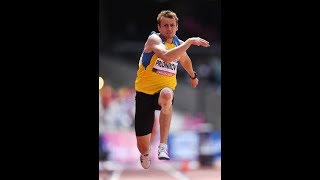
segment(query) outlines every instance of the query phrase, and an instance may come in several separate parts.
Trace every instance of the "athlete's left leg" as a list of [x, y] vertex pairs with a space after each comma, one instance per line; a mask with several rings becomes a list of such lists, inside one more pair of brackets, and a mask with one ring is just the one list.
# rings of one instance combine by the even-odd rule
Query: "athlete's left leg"
[[167, 148], [168, 148], [167, 145], [168, 136], [170, 128], [171, 121], [172, 115], [172, 108], [173, 92], [171, 89], [166, 87], [161, 90], [160, 93], [158, 101], [158, 103], [161, 107], [161, 109], [159, 118], [160, 130], [160, 143], [158, 151], [158, 158], [161, 159], [168, 160], [170, 159], [168, 155]]

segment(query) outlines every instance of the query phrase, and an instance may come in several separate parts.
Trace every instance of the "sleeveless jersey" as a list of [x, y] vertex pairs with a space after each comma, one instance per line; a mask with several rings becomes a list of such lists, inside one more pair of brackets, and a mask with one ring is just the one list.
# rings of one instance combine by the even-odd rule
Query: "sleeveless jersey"
[[[139, 68], [137, 72], [137, 76], [135, 82], [135, 90], [141, 92], [152, 95], [161, 91], [164, 87], [168, 87], [174, 90], [177, 84], [176, 76], [177, 72], [178, 64], [178, 59], [168, 63], [159, 58], [154, 52], [147, 53], [143, 51], [140, 57], [139, 64]], [[180, 44], [178, 37], [174, 36], [172, 44], [165, 42], [162, 38], [162, 43], [166, 46], [168, 50], [173, 48], [179, 46]], [[155, 34], [160, 35], [153, 31], [152, 31], [150, 35]]]

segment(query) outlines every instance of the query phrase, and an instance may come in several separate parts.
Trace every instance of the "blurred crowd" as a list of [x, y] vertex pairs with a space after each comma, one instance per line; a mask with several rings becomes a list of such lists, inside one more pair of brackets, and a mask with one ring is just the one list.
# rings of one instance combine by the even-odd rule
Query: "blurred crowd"
[[[197, 59], [193, 62], [193, 66], [194, 70], [198, 73], [198, 78], [200, 82], [198, 87], [213, 89], [216, 94], [220, 96], [221, 94], [221, 62], [220, 58], [216, 57], [211, 57], [208, 59]], [[180, 66], [178, 66], [178, 78], [183, 80], [185, 83], [189, 83], [189, 76], [187, 72]]]
[[134, 88], [122, 87], [118, 89], [114, 89], [111, 85], [107, 84], [101, 88], [99, 95], [99, 133], [106, 132], [110, 132], [122, 130], [132, 129], [134, 124], [135, 101], [134, 96], [135, 98], [135, 92]]

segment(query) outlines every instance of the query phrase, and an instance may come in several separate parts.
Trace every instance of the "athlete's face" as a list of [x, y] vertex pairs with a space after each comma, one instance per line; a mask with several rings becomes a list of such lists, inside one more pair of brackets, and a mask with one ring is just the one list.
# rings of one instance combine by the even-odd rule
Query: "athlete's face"
[[158, 24], [158, 29], [161, 35], [165, 37], [168, 41], [168, 39], [172, 39], [176, 34], [177, 29], [178, 31], [178, 26], [176, 20], [174, 19], [163, 17], [160, 20], [160, 24]]

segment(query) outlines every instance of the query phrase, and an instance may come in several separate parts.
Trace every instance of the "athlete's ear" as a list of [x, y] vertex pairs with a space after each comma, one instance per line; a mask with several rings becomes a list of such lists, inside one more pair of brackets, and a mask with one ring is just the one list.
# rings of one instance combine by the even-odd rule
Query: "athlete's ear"
[[178, 30], [178, 23], [177, 25], [177, 32]]
[[158, 24], [157, 26], [158, 28], [159, 33], [160, 31], [160, 24]]

